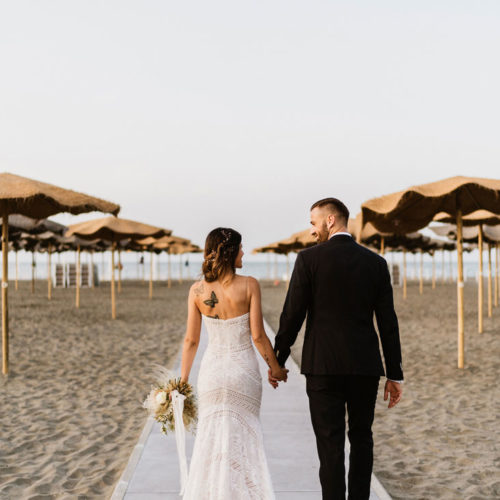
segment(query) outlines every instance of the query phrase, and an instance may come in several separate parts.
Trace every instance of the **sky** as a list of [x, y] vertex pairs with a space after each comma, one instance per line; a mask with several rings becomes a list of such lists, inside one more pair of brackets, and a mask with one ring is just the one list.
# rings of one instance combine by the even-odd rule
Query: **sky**
[[[95, 0], [0, 0], [0, 171], [10, 172], [90, 194], [121, 204], [120, 216], [166, 227], [202, 246], [207, 232], [220, 225], [240, 230], [246, 252], [309, 226], [309, 206], [320, 198], [334, 196], [344, 200], [354, 217], [363, 201], [414, 185], [458, 175], [500, 178], [500, 66], [498, 62], [500, 1], [324, 1], [264, 0], [241, 1]], [[78, 216], [62, 215], [53, 218], [68, 225], [100, 214]]]

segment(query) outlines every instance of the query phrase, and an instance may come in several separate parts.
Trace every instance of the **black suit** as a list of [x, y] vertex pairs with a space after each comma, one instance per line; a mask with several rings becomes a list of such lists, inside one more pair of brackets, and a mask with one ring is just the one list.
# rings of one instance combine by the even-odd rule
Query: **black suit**
[[327, 241], [298, 253], [285, 302], [275, 343], [275, 350], [279, 362], [283, 367], [307, 313], [307, 320], [300, 372], [306, 375], [312, 421], [316, 436], [320, 461], [320, 476], [324, 499], [345, 498], [344, 459], [345, 424], [345, 407], [347, 404], [351, 448], [349, 482], [349, 499], [368, 499], [373, 458], [373, 444], [371, 429], [379, 380], [384, 373], [373, 317], [376, 316], [388, 379], [403, 380], [398, 323], [394, 309], [392, 289], [386, 260], [358, 244], [349, 235], [334, 235]]

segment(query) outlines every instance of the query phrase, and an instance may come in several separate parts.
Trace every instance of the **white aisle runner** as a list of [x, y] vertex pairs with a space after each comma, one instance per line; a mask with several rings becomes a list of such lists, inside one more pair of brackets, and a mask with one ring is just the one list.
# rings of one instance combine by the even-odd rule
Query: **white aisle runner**
[[[275, 390], [267, 383], [267, 367], [257, 352], [263, 379], [263, 397], [261, 411], [261, 419], [267, 456], [277, 500], [321, 500], [321, 490], [318, 476], [319, 466], [314, 435], [311, 424], [304, 378], [290, 357], [286, 367], [290, 370], [288, 382]], [[179, 500], [179, 467], [174, 434], [166, 436], [161, 433], [160, 426], [152, 418], [148, 419], [138, 443], [132, 453], [127, 466], [112, 496], [112, 500]], [[200, 344], [190, 377], [191, 381], [196, 381], [200, 362], [207, 343], [207, 332], [203, 326]], [[373, 475], [370, 500], [391, 500], [374, 475]], [[194, 436], [187, 433], [187, 451], [188, 461], [192, 452]], [[269, 338], [274, 339], [274, 333], [266, 322], [266, 328]], [[180, 358], [175, 369], [179, 372]]]

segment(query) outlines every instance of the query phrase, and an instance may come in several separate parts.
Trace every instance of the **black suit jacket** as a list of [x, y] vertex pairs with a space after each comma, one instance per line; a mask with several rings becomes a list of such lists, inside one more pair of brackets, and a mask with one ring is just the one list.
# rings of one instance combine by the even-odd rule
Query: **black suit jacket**
[[339, 374], [385, 375], [379, 348], [379, 341], [374, 324], [374, 313], [376, 318], [386, 366], [387, 378], [402, 381], [403, 376], [398, 322], [393, 303], [393, 295], [389, 271], [385, 259], [355, 242], [350, 235], [336, 235], [325, 242], [300, 252], [297, 257], [286, 298], [275, 343], [275, 350], [280, 366], [285, 364], [306, 315], [307, 319], [301, 366], [301, 373], [318, 375]]

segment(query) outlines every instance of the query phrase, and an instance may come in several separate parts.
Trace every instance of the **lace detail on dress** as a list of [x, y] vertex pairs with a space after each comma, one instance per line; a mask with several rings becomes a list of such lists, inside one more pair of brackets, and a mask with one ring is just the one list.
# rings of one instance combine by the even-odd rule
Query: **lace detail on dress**
[[250, 412], [259, 417], [260, 407], [260, 400], [250, 396], [228, 389], [216, 389], [212, 391], [204, 393], [199, 396], [200, 405], [207, 409], [212, 406], [224, 405], [230, 407], [238, 407]]
[[255, 352], [252, 345], [249, 323], [249, 313], [225, 320], [203, 316], [209, 337], [208, 346], [203, 356], [198, 377], [199, 420], [184, 500], [275, 500], [264, 448], [262, 432], [259, 417], [262, 393], [262, 381]]

